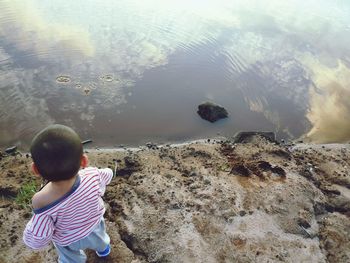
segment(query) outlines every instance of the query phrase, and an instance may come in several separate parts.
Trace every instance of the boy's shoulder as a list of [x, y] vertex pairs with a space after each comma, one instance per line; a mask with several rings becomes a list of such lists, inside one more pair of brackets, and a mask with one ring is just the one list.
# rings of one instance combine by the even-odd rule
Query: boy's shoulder
[[45, 189], [43, 188], [42, 190], [34, 194], [34, 195], [32, 198], [32, 205], [33, 209], [39, 209], [44, 207], [53, 202], [52, 198], [48, 193], [47, 191], [42, 191]]
[[75, 176], [64, 184], [56, 185], [55, 183], [51, 182], [50, 182], [43, 187], [39, 192], [35, 193], [33, 197], [32, 198], [32, 205], [33, 209], [40, 209], [49, 205], [55, 202], [61, 198], [71, 190], [76, 181], [76, 176]]
[[91, 166], [89, 166], [84, 168], [80, 170], [79, 170], [78, 174], [81, 176], [84, 176], [94, 174], [99, 174], [99, 169], [97, 167]]

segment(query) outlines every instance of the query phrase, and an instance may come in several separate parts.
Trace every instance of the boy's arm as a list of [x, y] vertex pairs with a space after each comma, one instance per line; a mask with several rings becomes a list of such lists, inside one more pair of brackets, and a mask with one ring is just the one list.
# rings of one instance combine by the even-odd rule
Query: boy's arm
[[40, 249], [44, 247], [49, 244], [52, 238], [52, 237], [54, 226], [52, 218], [48, 215], [42, 214], [35, 214], [27, 224], [23, 234], [23, 240], [25, 244], [29, 247], [33, 249]]
[[98, 169], [99, 174], [100, 178], [101, 184], [105, 186], [109, 184], [111, 181], [113, 177], [113, 173], [112, 169], [108, 168], [103, 168], [105, 169]]
[[108, 185], [111, 181], [114, 175], [113, 170], [109, 168], [105, 168], [103, 169], [99, 169], [97, 170], [99, 175], [100, 183], [100, 187], [101, 191], [100, 194], [101, 196], [105, 194], [104, 193], [106, 189], [106, 185]]

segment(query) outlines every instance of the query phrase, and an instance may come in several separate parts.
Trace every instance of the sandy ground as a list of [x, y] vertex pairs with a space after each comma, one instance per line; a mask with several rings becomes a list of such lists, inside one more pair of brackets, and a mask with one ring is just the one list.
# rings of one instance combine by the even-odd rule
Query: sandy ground
[[[118, 176], [110, 184], [105, 195], [107, 211], [105, 215], [109, 233], [112, 239], [112, 253], [107, 262], [350, 262], [350, 144], [336, 145], [282, 145], [270, 142], [260, 137], [254, 137], [244, 143], [235, 144], [231, 142], [215, 141], [192, 143], [175, 147], [165, 146], [161, 147], [153, 146], [121, 151], [113, 150], [87, 150], [91, 165], [101, 167], [112, 166], [114, 158], [119, 162]], [[30, 157], [23, 154], [12, 156], [0, 154], [0, 262], [57, 262], [57, 256], [52, 246], [40, 251], [32, 251], [26, 248], [22, 241], [22, 232], [31, 214], [30, 208], [22, 208], [13, 201], [21, 186], [34, 178], [29, 173]], [[99, 262], [92, 251], [88, 251], [89, 262]]]

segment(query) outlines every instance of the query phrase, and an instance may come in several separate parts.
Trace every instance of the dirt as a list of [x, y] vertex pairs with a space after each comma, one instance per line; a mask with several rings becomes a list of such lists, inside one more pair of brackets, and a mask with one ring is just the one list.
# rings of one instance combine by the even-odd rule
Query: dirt
[[[88, 262], [294, 262], [350, 262], [350, 145], [278, 144], [257, 136], [247, 142], [238, 143], [211, 140], [174, 146], [141, 147], [136, 149], [116, 150], [87, 150], [91, 165], [99, 167], [112, 166], [115, 160], [119, 163], [118, 175], [108, 187], [104, 198], [107, 209], [105, 216], [112, 243], [112, 253], [108, 260], [100, 261], [92, 251], [87, 251]], [[40, 251], [33, 251], [25, 247], [22, 240], [22, 232], [31, 215], [31, 208], [19, 206], [14, 199], [22, 185], [35, 179], [30, 173], [31, 158], [22, 153], [12, 156], [0, 152], [0, 262], [57, 262], [57, 255], [52, 245]]]

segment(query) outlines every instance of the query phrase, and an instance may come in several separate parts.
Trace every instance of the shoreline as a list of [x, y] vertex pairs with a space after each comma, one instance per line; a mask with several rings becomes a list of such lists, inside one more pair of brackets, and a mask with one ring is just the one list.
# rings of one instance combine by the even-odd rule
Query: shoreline
[[[92, 139], [90, 143], [86, 143], [87, 146], [83, 146], [84, 151], [94, 152], [97, 151], [115, 152], [122, 151], [130, 151], [134, 152], [137, 151], [150, 149], [153, 147], [161, 148], [168, 147], [179, 147], [188, 145], [193, 144], [205, 143], [209, 144], [223, 142], [227, 141], [232, 142], [238, 133], [231, 137], [219, 136], [203, 138], [186, 140], [164, 142], [160, 143], [152, 142], [143, 143], [138, 145], [127, 145], [121, 144], [117, 146], [103, 146], [99, 147], [99, 146], [88, 147], [95, 142]], [[300, 148], [302, 145], [315, 147], [316, 146], [323, 147], [321, 146], [334, 147], [338, 147], [342, 145], [350, 145], [350, 141], [341, 143], [342, 142], [328, 143], [305, 142], [303, 141], [299, 143], [300, 139], [293, 139], [295, 140], [290, 140], [286, 143], [282, 141], [284, 140], [278, 141], [276, 139], [276, 143], [281, 144], [288, 145], [292, 147], [299, 145]], [[28, 151], [22, 151], [19, 147], [19, 153], [24, 154], [28, 154]], [[6, 148], [7, 149], [17, 146], [13, 145]], [[5, 152], [5, 148], [1, 152]], [[147, 144], [152, 144], [148, 147]], [[255, 133], [260, 133], [259, 131]]]
[[[214, 141], [231, 140], [227, 137], [221, 136], [217, 136], [215, 137], [211, 137], [195, 139], [184, 140], [174, 141], [168, 141], [159, 143], [151, 141], [149, 142], [137, 144], [133, 145], [134, 144], [123, 144], [112, 146], [95, 146], [89, 147], [89, 146], [94, 144], [95, 142], [91, 139], [87, 139], [92, 141], [90, 142], [85, 144], [88, 146], [83, 146], [83, 149], [91, 151], [95, 150], [97, 151], [102, 150], [106, 150], [108, 151], [117, 149], [126, 150], [134, 150], [148, 148], [147, 145], [149, 143], [158, 147], [166, 147], [167, 145], [174, 146], [180, 146], [189, 144], [194, 143], [203, 143], [209, 140]], [[19, 146], [15, 144], [14, 145], [10, 145], [4, 146], [0, 149], [0, 152], [5, 152], [6, 149], [8, 149], [16, 147], [16, 148], [19, 153], [26, 154], [30, 152], [26, 150], [24, 150]]]

